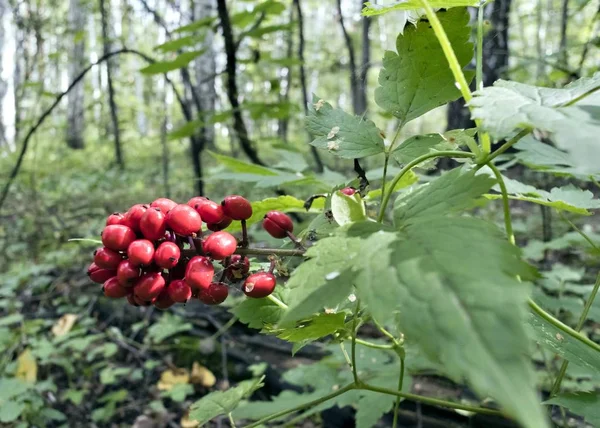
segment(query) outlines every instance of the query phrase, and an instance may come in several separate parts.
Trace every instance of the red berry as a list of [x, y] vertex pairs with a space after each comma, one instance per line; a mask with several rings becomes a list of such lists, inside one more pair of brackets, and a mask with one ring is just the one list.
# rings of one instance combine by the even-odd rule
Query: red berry
[[111, 278], [116, 276], [116, 270], [107, 269], [103, 269], [99, 267], [93, 262], [88, 268], [87, 273], [89, 277], [93, 282], [101, 284]]
[[165, 280], [160, 272], [149, 272], [140, 277], [136, 283], [134, 287], [134, 294], [139, 298], [147, 302], [158, 296], [165, 287]]
[[202, 222], [201, 216], [196, 211], [196, 210], [187, 205], [180, 204], [170, 210], [167, 216], [167, 223], [170, 229], [172, 229], [177, 234], [185, 236], [191, 235], [201, 230]]
[[293, 223], [290, 217], [284, 213], [279, 211], [269, 211], [265, 216], [262, 223], [263, 228], [272, 236], [275, 238], [285, 238], [288, 232], [293, 232]]
[[133, 294], [133, 299], [137, 306], [142, 306], [146, 307], [151, 305], [156, 299], [157, 298], [152, 299], [148, 301], [142, 299]]
[[237, 254], [233, 254], [230, 259], [229, 265], [226, 268], [226, 277], [231, 281], [235, 281], [244, 278], [248, 274], [250, 267], [250, 262], [248, 257], [243, 257]]
[[212, 201], [207, 201], [204, 203], [199, 205], [196, 210], [200, 215], [203, 222], [208, 223], [218, 223], [225, 219], [225, 214], [224, 214], [222, 206]]
[[162, 310], [167, 309], [175, 304], [175, 303], [171, 298], [168, 292], [168, 288], [164, 288], [161, 292], [156, 298], [153, 302], [154, 306], [157, 308]]
[[222, 260], [232, 255], [235, 251], [237, 247], [237, 241], [235, 237], [229, 233], [224, 231], [220, 231], [218, 232], [214, 232], [205, 239], [202, 244], [202, 249], [206, 255], [216, 260]]
[[197, 210], [201, 205], [210, 201], [211, 200], [203, 196], [197, 196], [199, 197], [194, 197], [190, 199], [187, 203], [187, 205]]
[[117, 212], [108, 216], [107, 220], [106, 221], [106, 226], [116, 224], [124, 224], [122, 223], [125, 218], [126, 217], [122, 214]]
[[105, 227], [101, 235], [103, 245], [108, 248], [115, 251], [125, 251], [132, 242], [137, 239], [135, 232], [129, 227], [122, 225], [110, 225]]
[[150, 241], [146, 239], [138, 239], [130, 244], [127, 250], [127, 255], [131, 263], [135, 266], [146, 266], [152, 263], [155, 251], [154, 244]]
[[356, 189], [352, 187], [348, 187], [341, 189], [340, 192], [348, 196], [352, 196], [356, 193]]
[[153, 207], [158, 208], [165, 214], [177, 205], [177, 203], [167, 198], [158, 198], [150, 204], [150, 207]]
[[221, 303], [225, 301], [228, 296], [228, 288], [225, 283], [217, 282], [212, 282], [206, 290], [202, 290], [198, 296], [199, 300], [208, 305], [216, 305]]
[[195, 289], [199, 290], [208, 288], [214, 275], [214, 267], [208, 258], [203, 256], [196, 256], [189, 260], [186, 270], [185, 277], [186, 282], [193, 290]]
[[141, 271], [139, 267], [132, 264], [130, 260], [123, 260], [119, 265], [117, 271], [117, 278], [120, 284], [125, 287], [132, 287], [135, 283], [135, 281], [141, 276]]
[[166, 216], [160, 209], [156, 208], [151, 208], [146, 211], [142, 217], [140, 223], [140, 229], [145, 238], [149, 240], [157, 240], [163, 238], [165, 234], [167, 225], [166, 220]]
[[94, 263], [99, 267], [105, 269], [109, 269], [113, 270], [117, 268], [119, 264], [122, 260], [121, 254], [108, 248], [100, 248], [94, 252]]
[[207, 224], [207, 228], [212, 231], [215, 232], [222, 230], [226, 228], [231, 224], [233, 220], [229, 217], [228, 216], [224, 216], [223, 220], [218, 223], [209, 223]]
[[192, 292], [191, 288], [185, 281], [181, 280], [174, 280], [168, 285], [167, 289], [169, 296], [174, 302], [181, 303], [185, 303], [191, 298]]
[[249, 276], [245, 281], [242, 290], [248, 297], [255, 298], [262, 298], [271, 294], [276, 286], [276, 279], [273, 274], [266, 272], [258, 272]]
[[251, 217], [252, 213], [252, 207], [249, 201], [243, 197], [238, 195], [230, 195], [225, 197], [221, 204], [223, 208], [223, 212], [228, 216], [234, 220], [245, 220]]
[[142, 217], [147, 210], [149, 205], [137, 204], [131, 207], [127, 212], [124, 219], [127, 223], [127, 225], [137, 232], [141, 232], [140, 226], [140, 222]]
[[131, 293], [127, 295], [126, 298], [128, 302], [131, 306], [135, 306], [136, 307], [141, 306], [135, 301], [135, 297], [133, 293]]
[[121, 285], [118, 281], [116, 277], [113, 277], [104, 282], [103, 288], [104, 296], [112, 298], [121, 298], [126, 296], [129, 294], [129, 290]]
[[165, 269], [169, 269], [173, 268], [178, 264], [180, 256], [180, 249], [175, 243], [171, 242], [163, 242], [157, 247], [154, 257], [155, 263], [160, 267]]

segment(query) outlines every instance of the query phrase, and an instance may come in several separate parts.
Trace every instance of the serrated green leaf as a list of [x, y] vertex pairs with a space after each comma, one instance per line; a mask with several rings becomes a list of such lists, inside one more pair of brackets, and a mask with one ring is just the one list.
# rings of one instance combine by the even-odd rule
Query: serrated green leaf
[[598, 392], [582, 392], [565, 393], [561, 394], [546, 401], [542, 404], [551, 405], [558, 405], [567, 409], [573, 413], [584, 417], [585, 421], [595, 426], [600, 425], [600, 396]]
[[[412, 338], [430, 359], [443, 363], [451, 376], [467, 379], [474, 389], [484, 396], [488, 394], [526, 427], [535, 428], [546, 426], [545, 417], [538, 404], [533, 379], [533, 372], [525, 355], [529, 346], [523, 323], [526, 314], [527, 288], [516, 280], [516, 276], [529, 270], [528, 266], [519, 260], [517, 249], [509, 244], [495, 227], [477, 219], [440, 217], [420, 220], [405, 227], [395, 239], [389, 239], [391, 252], [387, 254], [377, 250], [379, 266], [391, 266], [387, 269], [380, 269], [376, 284], [390, 284], [397, 289], [399, 306], [398, 318], [406, 336]], [[357, 283], [357, 292], [362, 292], [361, 288], [375, 287], [364, 274]], [[503, 325], [506, 329], [498, 330], [497, 325]]]
[[367, 218], [365, 206], [361, 196], [358, 192], [351, 196], [344, 194], [339, 191], [335, 191], [331, 196], [331, 208], [333, 216], [336, 222], [341, 226], [354, 222], [363, 221]]
[[241, 400], [250, 396], [255, 391], [262, 387], [264, 376], [262, 377], [241, 382], [236, 387], [223, 391], [215, 391], [205, 396], [191, 405], [189, 413], [189, 419], [197, 421], [200, 426], [218, 416], [230, 413], [238, 406]]
[[[261, 329], [265, 327], [265, 325], [273, 325], [277, 323], [284, 312], [283, 309], [268, 299], [247, 299], [229, 311], [238, 317], [240, 322], [247, 324], [249, 328]], [[287, 289], [282, 289], [278, 287], [275, 292], [276, 297], [285, 302], [288, 298], [282, 298], [282, 293], [287, 294]]]
[[397, 227], [413, 220], [433, 216], [439, 216], [449, 213], [458, 212], [473, 206], [476, 199], [482, 195], [494, 184], [495, 180], [483, 174], [476, 175], [474, 171], [466, 171], [461, 168], [457, 168], [444, 174], [431, 182], [421, 187], [414, 192], [396, 200], [394, 206], [394, 222]]
[[270, 175], [275, 176], [279, 174], [277, 172], [265, 167], [258, 165], [242, 161], [238, 159], [229, 156], [223, 155], [211, 151], [207, 151], [211, 156], [221, 164], [231, 171], [235, 172], [252, 174], [268, 176]]
[[191, 330], [192, 328], [192, 324], [185, 322], [180, 316], [164, 313], [159, 320], [150, 326], [144, 339], [144, 343], [160, 343], [172, 336], [179, 333]]
[[[450, 150], [454, 150], [460, 146], [466, 145], [466, 140], [471, 140], [474, 142], [472, 130], [453, 130], [442, 134], [431, 134], [419, 135], [411, 137], [406, 140], [395, 149], [392, 153], [393, 157], [401, 164], [406, 164], [421, 156], [429, 153], [433, 151]], [[433, 167], [438, 159], [432, 159], [426, 162], [422, 163], [417, 167], [429, 169]]]
[[204, 53], [207, 50], [202, 49], [196, 51], [184, 52], [180, 54], [174, 59], [170, 61], [159, 61], [151, 64], [139, 70], [141, 73], [149, 75], [160, 74], [175, 70], [182, 68], [186, 66], [193, 60]]
[[[416, 26], [408, 26], [403, 33], [399, 35], [396, 41], [397, 52], [386, 51], [378, 81], [380, 86], [375, 90], [375, 100], [378, 105], [400, 119], [401, 123], [406, 123], [441, 105], [459, 98], [460, 93], [441, 46], [430, 24], [424, 20], [419, 20]], [[469, 42], [471, 31], [469, 27], [469, 15], [465, 7], [437, 13], [447, 34], [461, 67], [467, 66], [473, 56], [473, 45]], [[464, 72], [469, 81], [473, 76], [473, 72]]]
[[[285, 390], [271, 400], [267, 401], [261, 401], [243, 402], [233, 413], [235, 419], [240, 419], [257, 420], [275, 413], [307, 403], [319, 398], [329, 393], [330, 391], [317, 390], [309, 393], [298, 393], [294, 391]], [[276, 421], [287, 416], [283, 416], [273, 421]]]
[[194, 46], [203, 41], [205, 37], [204, 33], [199, 35], [195, 34], [195, 35], [186, 36], [170, 40], [162, 44], [156, 46], [154, 49], [161, 52], [175, 52], [184, 47]]
[[[251, 225], [260, 222], [269, 211], [276, 210], [286, 212], [307, 212], [304, 207], [304, 201], [289, 195], [284, 195], [272, 198], [267, 198], [261, 201], [256, 201], [251, 203], [253, 211], [252, 216], [246, 220], [247, 225]], [[316, 199], [308, 212], [317, 213], [322, 211], [325, 203], [324, 199]], [[226, 229], [229, 231], [234, 231], [241, 230], [241, 226], [239, 222], [234, 222]]]
[[33, 384], [25, 381], [18, 378], [0, 378], [0, 401], [6, 401], [18, 396], [24, 393], [33, 387]]
[[542, 346], [554, 352], [574, 364], [580, 367], [589, 369], [600, 374], [600, 354], [587, 346], [567, 335], [557, 328], [535, 314], [531, 313], [527, 321], [530, 328], [530, 334], [532, 339]]
[[345, 313], [321, 313], [297, 323], [292, 327], [280, 329], [270, 330], [269, 333], [274, 334], [281, 339], [291, 342], [301, 342], [315, 340], [329, 335], [339, 330], [344, 328]]
[[509, 81], [498, 80], [494, 85], [476, 92], [471, 102], [473, 118], [482, 120], [482, 127], [496, 138], [508, 137], [516, 128], [535, 128], [549, 132], [557, 147], [568, 152], [574, 162], [574, 172], [585, 175], [598, 174], [600, 170], [594, 154], [600, 150], [600, 143], [597, 138], [600, 128], [600, 93], [596, 91], [600, 86], [600, 73], [596, 73], [593, 77], [580, 79], [560, 89], [542, 88]]
[[371, 120], [351, 115], [340, 109], [334, 109], [331, 105], [315, 95], [313, 99], [314, 103], [309, 105], [309, 113], [305, 122], [307, 130], [315, 139], [310, 144], [318, 148], [327, 150], [337, 156], [348, 159], [360, 158], [382, 153], [385, 151], [381, 130]]
[[[386, 4], [374, 4], [370, 2], [366, 2], [362, 11], [362, 16], [371, 16], [380, 15], [395, 11], [418, 10], [422, 8], [422, 4], [420, 0], [400, 0], [398, 1], [389, 2]], [[453, 7], [470, 6], [476, 6], [481, 2], [478, 0], [430, 0], [429, 3], [432, 8], [441, 8], [448, 9]]]

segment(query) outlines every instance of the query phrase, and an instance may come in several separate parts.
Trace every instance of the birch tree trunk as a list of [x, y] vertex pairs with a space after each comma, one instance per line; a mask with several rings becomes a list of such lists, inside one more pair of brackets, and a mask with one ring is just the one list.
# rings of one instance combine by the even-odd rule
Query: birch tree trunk
[[[69, 63], [68, 68], [69, 82], [74, 79], [84, 66], [85, 62], [85, 47], [84, 38], [80, 35], [85, 28], [85, 13], [83, 0], [69, 0], [69, 17], [70, 33], [72, 40], [69, 55]], [[69, 92], [67, 99], [68, 104], [67, 109], [67, 132], [66, 141], [68, 146], [74, 149], [82, 149], [84, 146], [84, 137], [83, 135], [85, 126], [84, 115], [84, 86], [82, 81]]]

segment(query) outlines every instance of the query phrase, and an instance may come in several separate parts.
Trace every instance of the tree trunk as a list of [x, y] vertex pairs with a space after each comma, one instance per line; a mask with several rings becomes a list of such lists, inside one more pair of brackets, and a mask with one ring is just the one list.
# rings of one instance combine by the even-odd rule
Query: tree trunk
[[[282, 69], [280, 77], [285, 78], [282, 79], [283, 93], [280, 92], [279, 100], [281, 103], [285, 102], [285, 103], [289, 102], [289, 97], [292, 81], [292, 66], [287, 66]], [[289, 116], [278, 120], [278, 126], [277, 131], [278, 137], [287, 143], [288, 139]], [[285, 45], [286, 43], [286, 58], [291, 58], [293, 54], [294, 37], [294, 33], [290, 26], [290, 30], [286, 34]], [[294, 8], [290, 8], [289, 13], [289, 18], [288, 23], [291, 25], [294, 19]], [[285, 75], [283, 75], [283, 71], [285, 71]]]
[[[112, 59], [106, 60], [106, 70], [110, 112], [115, 150], [115, 159], [117, 164], [121, 169], [124, 168], [124, 161], [121, 144], [118, 118], [117, 105], [115, 99], [115, 94], [112, 77]], [[105, 0], [100, 0], [100, 6], [102, 29], [103, 45], [104, 55], [108, 54], [111, 50], [111, 41], [108, 32], [108, 22], [107, 13], [105, 5]]]
[[[214, 48], [214, 34], [211, 28], [206, 28], [206, 35], [202, 44], [202, 48], [206, 49], [205, 53], [196, 59], [194, 67], [196, 82], [195, 89], [201, 104], [201, 111], [198, 112], [204, 120], [203, 131], [203, 137], [207, 146], [211, 148], [215, 148], [215, 128], [213, 123], [207, 123], [215, 110], [217, 97], [215, 85], [216, 71], [216, 56]], [[197, 20], [213, 16], [215, 13], [215, 4], [214, 0], [194, 0], [192, 5], [193, 15], [193, 19]]]
[[563, 0], [562, 4], [561, 19], [560, 37], [559, 48], [559, 53], [558, 58], [561, 65], [568, 68], [568, 61], [567, 38], [568, 12], [568, 0]]
[[[0, 148], [4, 148], [7, 144], [3, 111], [3, 102], [7, 92], [8, 86], [6, 81], [1, 78], [3, 69], [2, 65], [2, 61], [0, 61]], [[3, 52], [5, 48], [5, 36], [4, 25], [0, 25], [0, 52]], [[0, 23], [4, 23], [4, 17], [7, 7], [7, 3], [4, 0], [0, 1]]]
[[[367, 79], [370, 66], [370, 41], [369, 34], [371, 23], [371, 18], [362, 15], [361, 21], [362, 25], [362, 60], [358, 85], [358, 107], [361, 114], [367, 111], [368, 107], [367, 94], [367, 87], [368, 83]], [[360, 9], [361, 11], [365, 0], [359, 0]]]
[[359, 99], [359, 84], [355, 56], [355, 52], [352, 40], [345, 26], [341, 3], [341, 0], [337, 0], [337, 10], [339, 22], [343, 35], [348, 52], [349, 58], [350, 87], [351, 93], [353, 110], [356, 115], [364, 113], [364, 110], [361, 110], [361, 105]]
[[[486, 6], [484, 13], [485, 19], [489, 20], [491, 24], [491, 28], [484, 37], [483, 44], [483, 82], [484, 86], [490, 86], [497, 80], [507, 72], [509, 54], [508, 47], [508, 34], [509, 16], [511, 0], [497, 0]], [[471, 119], [469, 110], [465, 107], [464, 98], [460, 99], [449, 104], [447, 115], [447, 129], [464, 129], [476, 126]]]
[[[70, 34], [72, 38], [71, 47], [69, 54], [69, 64], [68, 69], [69, 81], [74, 80], [84, 66], [85, 62], [84, 54], [85, 52], [84, 40], [80, 32], [84, 31], [85, 25], [85, 14], [83, 0], [69, 0], [69, 16]], [[68, 101], [67, 136], [66, 141], [68, 146], [74, 149], [82, 149], [84, 146], [84, 136], [83, 136], [85, 124], [84, 119], [84, 84], [81, 82], [68, 93]]]

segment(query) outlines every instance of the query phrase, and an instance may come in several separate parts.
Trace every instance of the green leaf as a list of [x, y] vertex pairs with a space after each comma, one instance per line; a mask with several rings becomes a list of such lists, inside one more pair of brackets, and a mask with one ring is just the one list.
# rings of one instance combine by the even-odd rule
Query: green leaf
[[351, 196], [344, 194], [339, 191], [335, 191], [331, 196], [331, 208], [333, 216], [336, 222], [341, 226], [354, 222], [363, 221], [367, 218], [365, 206], [359, 193], [357, 192]]
[[281, 329], [275, 329], [268, 332], [274, 334], [281, 339], [291, 342], [300, 342], [318, 339], [329, 335], [339, 330], [344, 328], [345, 313], [336, 313], [330, 314], [326, 313], [322, 313], [296, 323], [293, 327]]
[[510, 135], [516, 128], [535, 128], [548, 132], [558, 148], [568, 152], [574, 163], [574, 172], [585, 175], [600, 173], [600, 167], [593, 154], [600, 150], [600, 143], [597, 138], [600, 128], [600, 93], [596, 91], [600, 86], [600, 73], [596, 73], [593, 77], [580, 79], [560, 89], [542, 88], [509, 81], [499, 80], [493, 85], [476, 92], [471, 102], [473, 118], [482, 120], [482, 127], [498, 139]]
[[[246, 299], [241, 303], [229, 311], [238, 317], [240, 322], [247, 324], [249, 328], [261, 329], [268, 325], [273, 325], [277, 323], [285, 311], [269, 299], [264, 298], [262, 299]], [[287, 294], [287, 289], [283, 289], [279, 286], [275, 292], [275, 296], [286, 302], [287, 298], [282, 298], [282, 294]]]
[[168, 41], [153, 48], [158, 51], [165, 52], [175, 52], [179, 50], [184, 47], [194, 46], [200, 43], [204, 40], [205, 36], [204, 34], [199, 35], [195, 34], [174, 39]]
[[385, 149], [381, 130], [371, 120], [351, 115], [340, 109], [334, 109], [331, 105], [314, 95], [314, 104], [309, 105], [309, 113], [306, 119], [306, 129], [315, 138], [310, 144], [318, 148], [327, 150], [331, 153], [342, 158], [349, 159], [360, 158], [382, 153]]
[[191, 405], [188, 419], [197, 421], [200, 426], [218, 416], [230, 413], [238, 406], [241, 400], [249, 396], [255, 391], [262, 387], [264, 376], [262, 377], [241, 382], [236, 387], [223, 391], [216, 391], [209, 394]]
[[448, 213], [459, 212], [473, 206], [476, 199], [492, 187], [495, 180], [483, 174], [476, 175], [474, 171], [465, 171], [460, 167], [448, 172], [404, 197], [396, 199], [394, 206], [394, 222], [397, 227], [413, 220], [434, 216], [440, 216]]
[[571, 412], [584, 417], [585, 421], [594, 426], [600, 425], [600, 397], [598, 392], [575, 392], [571, 393], [563, 393], [544, 402], [543, 404], [550, 405], [558, 405], [567, 409]]
[[179, 333], [191, 330], [193, 324], [185, 322], [180, 316], [164, 313], [157, 323], [155, 323], [150, 326], [144, 339], [144, 343], [153, 343], [157, 344], [162, 342], [168, 338]]
[[0, 318], [0, 326], [6, 326], [14, 324], [19, 323], [23, 320], [23, 315], [18, 313], [13, 313], [15, 314], [8, 315], [4, 317]]
[[171, 141], [175, 140], [189, 137], [193, 135], [197, 132], [199, 128], [203, 126], [204, 121], [200, 119], [187, 122], [181, 126], [172, 131], [167, 134], [167, 141]]
[[[450, 150], [455, 150], [457, 147], [465, 145], [467, 139], [473, 140], [473, 132], [470, 130], [453, 130], [442, 134], [431, 134], [419, 135], [411, 137], [406, 140], [395, 149], [392, 154], [397, 161], [402, 164], [406, 164], [421, 156], [429, 153], [433, 151]], [[437, 160], [434, 159], [419, 165], [419, 168], [431, 168]]]
[[174, 384], [171, 389], [163, 391], [161, 394], [161, 397], [167, 397], [176, 402], [183, 402], [187, 396], [194, 394], [194, 389], [192, 385], [185, 383]]
[[292, 28], [298, 23], [294, 22], [289, 22], [291, 23], [277, 25], [261, 26], [245, 33], [249, 37], [256, 38], [260, 38], [265, 35], [281, 31], [288, 31]]
[[[288, 390], [285, 390], [271, 400], [267, 401], [261, 401], [243, 402], [233, 413], [235, 419], [239, 419], [258, 420], [269, 415], [310, 402], [321, 397], [329, 392], [318, 390], [308, 393], [300, 393]], [[275, 421], [282, 418], [274, 419]]]
[[206, 17], [183, 26], [177, 28], [173, 30], [174, 33], [189, 32], [194, 32], [202, 28], [207, 27], [218, 19], [215, 17]]
[[[594, 194], [588, 190], [583, 190], [570, 185], [559, 188], [552, 188], [550, 192], [536, 188], [507, 177], [503, 177], [510, 199], [530, 202], [551, 207], [560, 210], [572, 212], [583, 215], [592, 215], [587, 209], [600, 209], [600, 200], [594, 198]], [[486, 195], [487, 199], [499, 199], [502, 197], [500, 194]], [[495, 185], [493, 189], [500, 193], [500, 189], [499, 185]], [[491, 171], [487, 167], [481, 170], [487, 172], [491, 175]]]
[[[304, 201], [289, 195], [284, 195], [272, 198], [267, 198], [261, 201], [251, 202], [253, 212], [251, 217], [246, 220], [247, 225], [251, 225], [262, 221], [266, 213], [273, 210], [276, 210], [286, 212], [302, 212], [306, 213], [304, 206]], [[322, 211], [324, 207], [324, 199], [316, 199], [309, 211], [314, 213]], [[229, 231], [234, 231], [241, 230], [241, 224], [238, 222], [234, 222], [226, 229]]]
[[[404, 174], [402, 178], [398, 181], [394, 187], [393, 192], [396, 192], [411, 185], [416, 183], [420, 178], [412, 170]], [[378, 200], [381, 196], [382, 188], [370, 191], [364, 199], [368, 201]], [[390, 190], [391, 182], [388, 181], [385, 187], [387, 193]]]
[[579, 341], [565, 334], [560, 330], [535, 314], [531, 313], [527, 321], [530, 328], [530, 334], [532, 339], [542, 346], [558, 354], [563, 358], [580, 367], [589, 369], [600, 374], [600, 354]]
[[178, 55], [174, 60], [170, 61], [159, 61], [151, 64], [141, 69], [140, 72], [148, 75], [161, 74], [181, 68], [185, 67], [193, 60], [204, 53], [205, 49], [195, 51], [185, 52]]
[[265, 167], [251, 163], [245, 162], [235, 158], [229, 156], [218, 154], [209, 150], [208, 152], [211, 156], [221, 164], [225, 166], [228, 169], [234, 172], [253, 174], [267, 176], [275, 176], [279, 174], [277, 172]]
[[6, 401], [12, 398], [17, 397], [32, 388], [32, 384], [23, 380], [16, 378], [0, 378], [0, 401]]
[[21, 414], [25, 410], [26, 404], [22, 402], [10, 401], [6, 401], [0, 404], [0, 422], [5, 423], [14, 422]]
[[[400, 1], [389, 2], [386, 4], [374, 4], [370, 2], [366, 2], [362, 11], [362, 16], [369, 16], [380, 15], [395, 11], [418, 10], [422, 8], [421, 0], [398, 0]], [[448, 9], [453, 7], [468, 6], [477, 6], [481, 2], [478, 0], [430, 0], [429, 3], [432, 8], [441, 8]]]
[[[399, 34], [396, 43], [397, 52], [386, 51], [378, 81], [380, 86], [375, 90], [375, 100], [378, 105], [400, 119], [401, 123], [406, 123], [437, 107], [459, 98], [461, 94], [455, 83], [453, 74], [449, 67], [441, 46], [430, 24], [425, 20], [419, 20], [416, 26], [410, 26], [405, 29], [404, 34]], [[473, 46], [469, 41], [471, 33], [469, 26], [469, 15], [465, 7], [437, 13], [447, 34], [461, 66], [466, 66], [473, 58]], [[473, 76], [473, 72], [464, 72], [469, 81]]]

